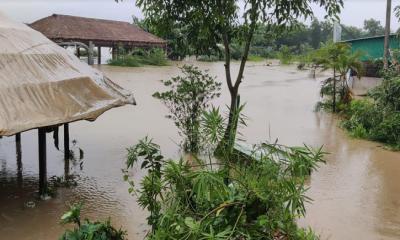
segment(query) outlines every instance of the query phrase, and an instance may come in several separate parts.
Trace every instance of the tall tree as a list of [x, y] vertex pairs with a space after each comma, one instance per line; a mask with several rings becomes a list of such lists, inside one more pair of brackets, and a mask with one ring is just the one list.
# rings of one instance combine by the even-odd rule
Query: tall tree
[[389, 49], [390, 33], [391, 13], [392, 9], [391, 4], [392, 6], [392, 2], [391, 0], [387, 0], [386, 17], [385, 33], [384, 46], [384, 57], [383, 55], [384, 61], [384, 69], [386, 69], [388, 68], [389, 54], [390, 56]]
[[[218, 44], [222, 43], [224, 47], [225, 67], [226, 82], [231, 96], [229, 123], [226, 131], [225, 138], [230, 139], [234, 138], [236, 131], [236, 124], [234, 114], [236, 111], [238, 104], [239, 87], [243, 79], [245, 67], [254, 34], [260, 22], [264, 23], [269, 27], [277, 29], [282, 29], [292, 25], [300, 19], [305, 19], [313, 16], [311, 4], [316, 4], [325, 9], [327, 16], [336, 18], [343, 4], [343, 0], [137, 0], [136, 4], [143, 12], [147, 20], [155, 27], [168, 31], [169, 27], [178, 25], [184, 27], [183, 31], [187, 32], [186, 36], [188, 41], [197, 54], [206, 54], [213, 50], [218, 49]], [[233, 39], [240, 39], [243, 47], [239, 70], [235, 77], [232, 76], [231, 69], [231, 49], [230, 44]]]
[[320, 24], [318, 20], [319, 19], [314, 19], [310, 26], [311, 30], [311, 36], [310, 42], [311, 40], [311, 45], [314, 49], [318, 49], [320, 46], [320, 45], [322, 38], [322, 32]]
[[364, 29], [367, 33], [367, 37], [372, 37], [380, 35], [384, 35], [385, 31], [385, 29], [381, 24], [381, 22], [372, 18], [371, 19], [365, 20], [364, 23]]

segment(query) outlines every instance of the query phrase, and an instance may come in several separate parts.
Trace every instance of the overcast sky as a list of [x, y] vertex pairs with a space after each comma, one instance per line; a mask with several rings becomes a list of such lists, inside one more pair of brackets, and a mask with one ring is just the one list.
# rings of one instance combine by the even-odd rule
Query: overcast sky
[[[140, 18], [143, 16], [140, 10], [135, 5], [135, 0], [125, 0], [121, 3], [117, 3], [113, 0], [0, 0], [0, 10], [13, 19], [21, 22], [30, 23], [36, 20], [50, 15], [54, 13], [89, 17], [127, 21], [131, 22], [133, 14]], [[345, 0], [345, 5], [340, 16], [343, 24], [363, 27], [363, 21], [368, 18], [373, 18], [381, 21], [384, 26], [385, 17], [386, 0]], [[325, 13], [320, 7], [313, 6], [315, 14], [319, 19], [323, 19]], [[393, 15], [392, 18], [392, 30], [397, 30], [400, 25]], [[400, 5], [400, 0], [393, 0], [393, 6]]]

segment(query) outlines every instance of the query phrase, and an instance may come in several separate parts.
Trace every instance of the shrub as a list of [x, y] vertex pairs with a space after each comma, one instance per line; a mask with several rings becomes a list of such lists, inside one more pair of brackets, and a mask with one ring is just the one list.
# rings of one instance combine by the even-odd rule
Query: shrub
[[163, 93], [157, 92], [152, 96], [161, 100], [171, 112], [167, 117], [173, 120], [181, 135], [184, 139], [182, 143], [184, 151], [193, 153], [197, 153], [200, 148], [200, 119], [202, 112], [208, 108], [210, 100], [220, 96], [221, 83], [215, 81], [214, 77], [210, 76], [207, 72], [203, 72], [196, 67], [189, 65], [184, 65], [181, 69], [184, 76], [173, 77], [171, 80], [163, 81], [164, 85], [172, 89]]
[[80, 215], [82, 204], [75, 204], [71, 206], [70, 210], [63, 215], [61, 219], [63, 224], [67, 224], [72, 223], [77, 225], [73, 230], [66, 230], [64, 234], [60, 238], [60, 240], [125, 240], [126, 232], [121, 230], [117, 230], [111, 225], [110, 220], [103, 222], [92, 222], [87, 219], [81, 223]]
[[379, 124], [371, 130], [371, 138], [374, 140], [390, 144], [394, 146], [400, 146], [400, 113], [396, 112], [392, 113], [387, 114]]
[[289, 47], [285, 45], [282, 45], [279, 50], [277, 54], [278, 59], [280, 60], [280, 63], [284, 65], [291, 64], [293, 60], [292, 49]]
[[142, 49], [136, 49], [130, 53], [126, 54], [122, 54], [120, 55], [115, 59], [110, 59], [108, 62], [109, 65], [117, 66], [132, 67], [137, 67], [145, 65], [164, 66], [168, 65], [168, 61], [164, 52], [162, 49], [159, 49], [155, 48], [157, 49], [152, 49], [148, 51], [146, 51]]
[[346, 117], [342, 124], [343, 127], [349, 131], [352, 136], [360, 138], [365, 138], [385, 143], [393, 147], [398, 148], [400, 147], [400, 112], [393, 110], [392, 105], [383, 106], [381, 102], [373, 101], [370, 99], [366, 99], [362, 100], [353, 100], [350, 106], [345, 113]]
[[197, 59], [198, 61], [207, 62], [215, 62], [220, 61], [220, 58], [218, 56], [214, 55], [206, 56], [208, 55], [200, 55]]
[[262, 57], [257, 55], [249, 55], [248, 57], [248, 61], [259, 62], [265, 61], [265, 58]]
[[[206, 163], [199, 158], [196, 164], [183, 161], [164, 160], [158, 145], [146, 140], [131, 148], [140, 150], [129, 151], [125, 178], [131, 185], [130, 192], [137, 195], [140, 205], [150, 211], [149, 223], [152, 227], [152, 231], [147, 235], [145, 239], [191, 239], [294, 239], [305, 240], [318, 238], [312, 231], [299, 228], [296, 223], [297, 218], [305, 215], [305, 203], [311, 201], [305, 194], [307, 189], [305, 179], [312, 169], [316, 169], [323, 156], [321, 149], [316, 150], [306, 147], [290, 148], [275, 144], [260, 144], [256, 149], [265, 154], [250, 156], [246, 163], [227, 161], [219, 161], [211, 163]], [[139, 164], [149, 172], [137, 188], [130, 179], [128, 172], [134, 163]]]
[[353, 100], [348, 108], [346, 113], [349, 117], [343, 124], [347, 130], [352, 131], [358, 128], [360, 131], [360, 125], [364, 129], [369, 130], [376, 126], [381, 120], [380, 114], [376, 108], [373, 101], [366, 99], [361, 100]]

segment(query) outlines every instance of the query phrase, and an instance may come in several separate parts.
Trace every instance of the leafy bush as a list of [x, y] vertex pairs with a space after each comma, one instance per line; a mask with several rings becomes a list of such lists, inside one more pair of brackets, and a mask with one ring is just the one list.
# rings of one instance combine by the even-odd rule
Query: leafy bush
[[111, 225], [110, 220], [103, 222], [92, 222], [86, 219], [82, 224], [81, 222], [80, 215], [82, 204], [75, 204], [71, 206], [70, 210], [63, 215], [61, 219], [63, 224], [75, 223], [77, 227], [72, 230], [67, 230], [60, 238], [60, 240], [125, 240], [126, 232], [121, 230], [117, 230]]
[[400, 148], [400, 114], [399, 110], [400, 104], [400, 82], [398, 77], [385, 80], [384, 81], [381, 86], [377, 87], [370, 92], [371, 99], [357, 100], [353, 100], [350, 105], [345, 114], [346, 118], [342, 123], [343, 127], [349, 131], [352, 136], [356, 137], [365, 138], [385, 143], [395, 148]]
[[148, 51], [146, 51], [142, 49], [137, 49], [130, 53], [125, 54], [121, 51], [123, 54], [119, 55], [116, 59], [110, 59], [108, 62], [109, 65], [117, 66], [134, 67], [139, 67], [145, 65], [164, 66], [168, 65], [168, 61], [164, 52], [162, 49], [155, 48]]
[[265, 61], [265, 58], [261, 57], [263, 56], [253, 55], [249, 55], [248, 57], [248, 61], [259, 62]]
[[200, 55], [197, 59], [198, 61], [207, 62], [216, 62], [221, 60], [220, 57], [219, 57], [215, 55], [209, 55], [211, 56], [204, 55]]
[[173, 77], [171, 80], [163, 81], [164, 85], [172, 89], [163, 93], [157, 92], [152, 96], [161, 100], [171, 112], [167, 117], [173, 120], [176, 126], [179, 130], [180, 135], [184, 138], [182, 145], [185, 152], [197, 153], [200, 148], [200, 118], [203, 111], [209, 107], [210, 100], [220, 96], [221, 83], [215, 81], [214, 77], [210, 76], [207, 72], [203, 72], [196, 67], [189, 65], [184, 65], [181, 69], [184, 76]]
[[[312, 200], [305, 195], [307, 189], [305, 179], [312, 169], [316, 169], [324, 154], [320, 150], [314, 150], [308, 147], [298, 148], [290, 148], [275, 144], [264, 143], [256, 147], [265, 154], [250, 157], [246, 163], [227, 161], [220, 161], [212, 163], [205, 163], [200, 158], [196, 164], [183, 161], [164, 160], [158, 145], [146, 140], [140, 143], [129, 151], [125, 179], [131, 183], [130, 191], [137, 195], [140, 205], [150, 211], [149, 223], [152, 227], [152, 231], [147, 234], [146, 239], [246, 239], [318, 239], [312, 231], [299, 228], [296, 223], [296, 219], [305, 214], [305, 203]], [[128, 172], [135, 162], [145, 168], [149, 170], [149, 174], [145, 177], [137, 188], [129, 178]]]
[[292, 62], [294, 57], [292, 53], [292, 49], [289, 47], [285, 45], [282, 45], [277, 54], [278, 59], [279, 59], [281, 64], [285, 65], [293, 63]]
[[[359, 59], [361, 53], [358, 51], [353, 53], [349, 44], [328, 42], [328, 43], [322, 45], [322, 47], [313, 53], [312, 57], [314, 65], [320, 67], [324, 70], [331, 69], [335, 75], [323, 81], [321, 89], [321, 97], [325, 95], [331, 98], [327, 100], [331, 103], [331, 110], [336, 113], [338, 109], [337, 107], [341, 105], [348, 105], [352, 99], [352, 92], [347, 82], [346, 75], [350, 70], [354, 72], [359, 76], [363, 70], [362, 65]], [[330, 105], [324, 104], [318, 104], [327, 107]], [[327, 99], [322, 100], [326, 101]]]

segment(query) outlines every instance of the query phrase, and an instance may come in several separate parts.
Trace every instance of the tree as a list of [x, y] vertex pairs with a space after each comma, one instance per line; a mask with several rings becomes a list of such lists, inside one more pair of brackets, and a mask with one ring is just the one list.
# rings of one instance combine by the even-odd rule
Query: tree
[[354, 26], [348, 26], [342, 25], [343, 32], [342, 33], [342, 39], [345, 40], [349, 40], [354, 39], [361, 38], [365, 35], [362, 29], [359, 28]]
[[184, 138], [183, 143], [183, 151], [196, 154], [200, 151], [200, 118], [202, 113], [206, 110], [210, 103], [209, 102], [220, 95], [221, 83], [215, 81], [215, 78], [211, 76], [206, 72], [202, 72], [196, 67], [189, 65], [184, 65], [181, 69], [184, 76], [173, 77], [171, 80], [163, 81], [164, 85], [171, 89], [163, 93], [157, 92], [153, 95], [155, 98], [159, 99], [167, 106], [171, 113], [166, 117], [173, 120], [176, 126], [179, 130], [179, 134]]
[[[243, 79], [245, 67], [253, 37], [259, 22], [263, 22], [269, 27], [275, 26], [280, 29], [290, 26], [300, 18], [308, 18], [313, 16], [313, 12], [311, 6], [312, 2], [318, 4], [325, 9], [328, 17], [336, 17], [343, 5], [343, 0], [274, 0], [270, 1], [266, 0], [222, 0], [218, 1], [200, 0], [136, 0], [137, 6], [141, 8], [147, 20], [158, 29], [163, 29], [168, 32], [171, 26], [185, 26], [182, 30], [186, 32], [187, 39], [196, 54], [206, 54], [218, 49], [218, 44], [222, 43], [224, 47], [225, 59], [225, 72], [227, 85], [231, 96], [230, 111], [230, 119], [229, 124], [226, 130], [225, 138], [232, 138], [236, 133], [236, 124], [234, 120], [233, 114], [238, 105], [239, 87]], [[240, 39], [243, 44], [243, 52], [238, 73], [234, 78], [231, 72], [231, 49], [230, 44], [233, 39]]]
[[314, 19], [310, 26], [311, 30], [311, 36], [310, 34], [311, 40], [311, 45], [314, 49], [318, 49], [320, 46], [320, 45], [322, 38], [322, 32], [320, 24], [318, 20], [316, 19]]
[[382, 35], [384, 35], [385, 31], [385, 28], [381, 25], [380, 21], [376, 20], [371, 18], [372, 19], [365, 20], [364, 23], [364, 29], [367, 33], [366, 32], [367, 36], [365, 37], [372, 37]]
[[322, 66], [324, 70], [333, 69], [333, 77], [328, 79], [324, 81], [323, 86], [321, 90], [321, 95], [332, 95], [332, 111], [336, 113], [337, 107], [337, 96], [339, 93], [339, 99], [340, 103], [348, 104], [351, 99], [351, 92], [346, 80], [346, 74], [351, 70], [357, 73], [357, 75], [360, 75], [362, 70], [362, 64], [360, 60], [360, 52], [352, 53], [350, 45], [343, 43], [336, 43], [330, 42], [323, 45], [316, 53], [315, 64]]

